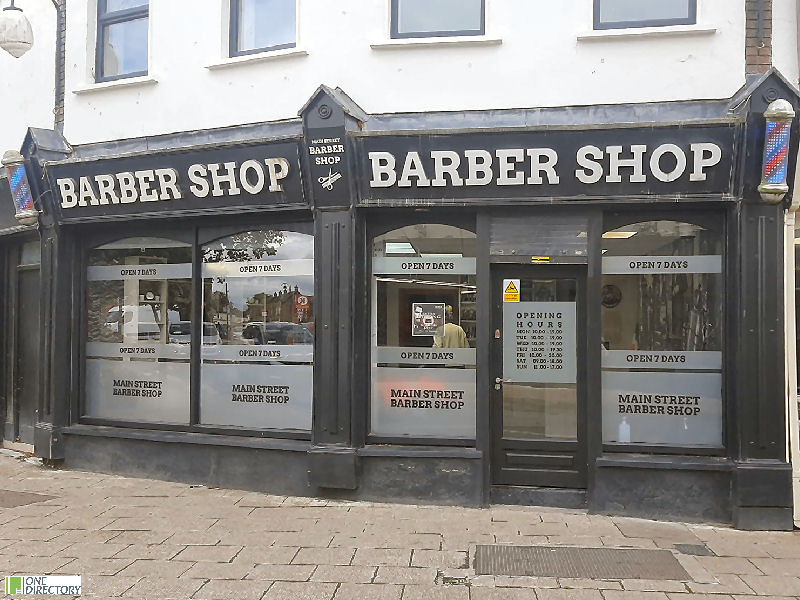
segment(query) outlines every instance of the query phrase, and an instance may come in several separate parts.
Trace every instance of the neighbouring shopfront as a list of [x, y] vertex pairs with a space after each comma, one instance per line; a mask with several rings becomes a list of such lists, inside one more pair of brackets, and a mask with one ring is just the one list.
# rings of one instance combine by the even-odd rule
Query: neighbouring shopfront
[[[472, 115], [457, 127], [446, 113], [368, 116], [340, 91], [321, 87], [293, 122], [203, 132], [203, 146], [186, 136], [160, 139], [161, 152], [134, 145], [123, 157], [102, 145], [54, 152], [32, 129], [25, 150], [39, 208], [44, 290], [42, 312], [51, 322], [43, 336], [41, 386], [54, 408], [37, 419], [37, 453], [74, 466], [283, 493], [477, 505], [493, 502], [585, 506], [601, 512], [733, 522], [743, 528], [791, 526], [791, 470], [787, 455], [782, 314], [783, 204], [765, 203], [758, 194], [764, 138], [763, 91], [771, 90], [797, 107], [799, 98], [777, 73], [770, 74], [731, 100], [613, 107], [603, 110], [544, 109], [535, 125], [524, 115]], [[796, 161], [796, 122], [789, 160]]]

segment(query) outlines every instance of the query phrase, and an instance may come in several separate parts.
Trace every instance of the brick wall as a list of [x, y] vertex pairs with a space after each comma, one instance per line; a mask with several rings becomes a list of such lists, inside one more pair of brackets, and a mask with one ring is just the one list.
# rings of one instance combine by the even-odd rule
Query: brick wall
[[[772, 0], [745, 0], [746, 18], [746, 74], [756, 74], [765, 72], [772, 66]], [[761, 27], [759, 36], [759, 5], [763, 5]]]

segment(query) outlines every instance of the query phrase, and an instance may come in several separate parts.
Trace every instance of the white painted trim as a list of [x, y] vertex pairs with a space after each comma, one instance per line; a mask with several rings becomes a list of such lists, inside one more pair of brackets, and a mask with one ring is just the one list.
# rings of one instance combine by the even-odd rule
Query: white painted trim
[[267, 51], [257, 53], [225, 58], [211, 64], [205, 65], [206, 69], [212, 70], [270, 60], [299, 56], [303, 56], [308, 55], [308, 51], [301, 48], [294, 47], [277, 50]]
[[492, 36], [480, 35], [474, 36], [458, 36], [415, 38], [407, 38], [389, 39], [371, 43], [370, 46], [373, 50], [393, 50], [407, 48], [445, 46], [467, 46], [498, 45], [502, 44], [502, 38]]
[[111, 89], [131, 87], [151, 85], [157, 84], [158, 80], [152, 75], [144, 75], [142, 76], [125, 78], [109, 81], [94, 83], [90, 83], [73, 89], [72, 93], [78, 95], [82, 94], [102, 91]]
[[577, 41], [601, 41], [619, 39], [639, 39], [659, 37], [667, 37], [693, 35], [712, 35], [717, 32], [717, 28], [694, 24], [692, 25], [681, 25], [617, 29], [597, 30], [586, 31], [577, 35]]

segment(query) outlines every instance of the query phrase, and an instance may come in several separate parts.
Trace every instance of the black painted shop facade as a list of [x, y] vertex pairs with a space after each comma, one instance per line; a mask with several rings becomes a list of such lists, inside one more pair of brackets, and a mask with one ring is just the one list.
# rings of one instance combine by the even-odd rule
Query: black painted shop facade
[[[287, 494], [395, 501], [479, 505], [491, 502], [554, 505], [641, 516], [731, 522], [742, 528], [792, 528], [792, 481], [787, 455], [782, 293], [784, 204], [767, 204], [758, 195], [768, 102], [783, 97], [798, 109], [797, 93], [774, 71], [727, 100], [512, 111], [367, 115], [342, 91], [321, 87], [292, 121], [71, 147], [54, 132], [30, 129], [23, 148], [40, 218], [38, 230], [9, 229], [3, 238], [7, 258], [27, 241], [40, 241], [41, 277], [39, 341], [33, 436], [36, 454], [75, 467]], [[797, 123], [792, 126], [790, 165], [796, 163]], [[5, 438], [15, 435], [13, 414], [7, 408]], [[8, 407], [25, 402], [7, 392]]]

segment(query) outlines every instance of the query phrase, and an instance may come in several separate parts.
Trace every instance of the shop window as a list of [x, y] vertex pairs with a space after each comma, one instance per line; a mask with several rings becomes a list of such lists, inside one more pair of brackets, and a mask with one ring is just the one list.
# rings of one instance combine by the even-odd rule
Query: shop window
[[483, 35], [485, 31], [485, 0], [392, 0], [391, 31], [391, 38], [410, 38], [459, 35]]
[[294, 47], [296, 43], [296, 0], [231, 0], [230, 27], [230, 55], [235, 56]]
[[594, 0], [594, 29], [607, 29], [692, 24], [696, 23], [696, 0], [663, 0], [644, 2], [640, 0]]
[[313, 236], [289, 231], [262, 230], [243, 232], [217, 240], [202, 247], [203, 309], [203, 333], [200, 417], [203, 424], [264, 429], [311, 430], [314, 342], [314, 271]]
[[394, 230], [374, 238], [372, 255], [371, 332], [371, 435], [382, 438], [404, 438], [475, 439], [476, 293], [476, 273], [475, 234], [452, 226], [435, 224], [418, 224]]
[[603, 234], [602, 283], [602, 370], [603, 438], [605, 444], [637, 444], [647, 446], [699, 447], [720, 447], [722, 443], [723, 277], [722, 235], [693, 224], [670, 221], [650, 221], [621, 227]]
[[148, 71], [148, 31], [149, 9], [148, 0], [98, 0], [96, 63], [96, 81], [105, 81], [136, 76], [146, 75]]
[[85, 415], [92, 417], [117, 420], [184, 424], [189, 422], [190, 406], [189, 385], [191, 336], [175, 329], [191, 320], [191, 246], [167, 239], [141, 237], [124, 239], [92, 249], [88, 254], [85, 392]]

